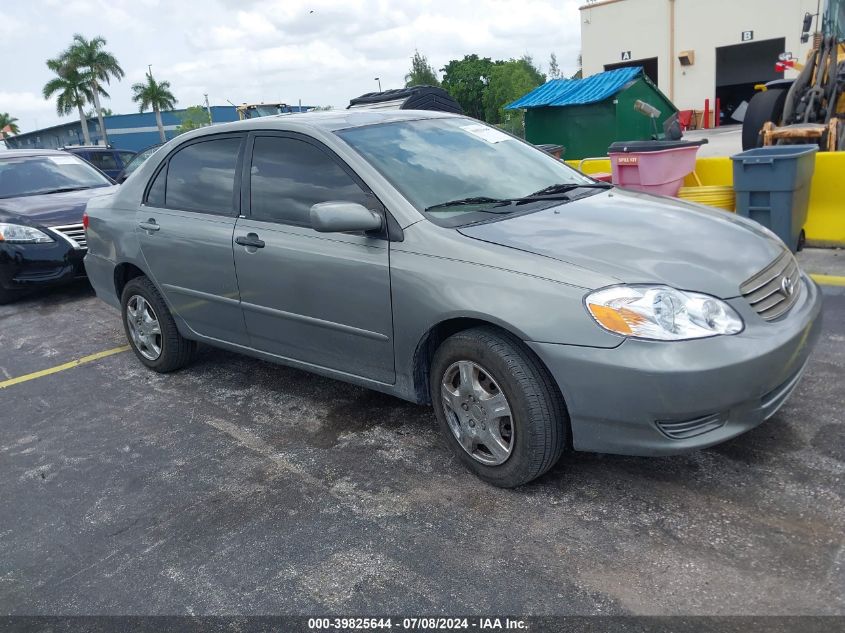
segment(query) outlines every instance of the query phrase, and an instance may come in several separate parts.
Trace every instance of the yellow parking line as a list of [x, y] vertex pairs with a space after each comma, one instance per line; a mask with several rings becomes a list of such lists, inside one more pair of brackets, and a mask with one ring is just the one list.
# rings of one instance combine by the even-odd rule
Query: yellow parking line
[[845, 286], [845, 276], [841, 276], [821, 274], [810, 274], [810, 277], [820, 285], [841, 286]]
[[96, 353], [50, 368], [13, 378], [0, 382], [0, 389], [6, 388], [21, 383], [73, 368], [83, 364], [95, 361], [109, 356], [129, 350], [130, 346], [126, 345]]

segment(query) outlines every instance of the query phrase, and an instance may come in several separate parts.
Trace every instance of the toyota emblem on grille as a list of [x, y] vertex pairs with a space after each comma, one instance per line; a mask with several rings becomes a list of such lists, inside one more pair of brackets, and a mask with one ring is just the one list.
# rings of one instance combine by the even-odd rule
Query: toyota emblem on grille
[[793, 294], [794, 288], [792, 280], [788, 277], [784, 277], [781, 282], [781, 289], [783, 293], [786, 297], [790, 297]]

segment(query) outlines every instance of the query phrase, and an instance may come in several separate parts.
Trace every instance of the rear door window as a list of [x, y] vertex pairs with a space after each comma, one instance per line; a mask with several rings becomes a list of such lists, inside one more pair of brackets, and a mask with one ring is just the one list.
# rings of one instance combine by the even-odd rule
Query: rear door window
[[[242, 138], [236, 136], [193, 143], [179, 150], [168, 159], [166, 179], [165, 206], [169, 208], [224, 215], [233, 215], [235, 211], [235, 175]], [[150, 192], [155, 188], [156, 182]]]
[[149, 188], [145, 204], [153, 207], [157, 207], [161, 208], [165, 207], [165, 192], [167, 173], [167, 165], [165, 164], [159, 171]]

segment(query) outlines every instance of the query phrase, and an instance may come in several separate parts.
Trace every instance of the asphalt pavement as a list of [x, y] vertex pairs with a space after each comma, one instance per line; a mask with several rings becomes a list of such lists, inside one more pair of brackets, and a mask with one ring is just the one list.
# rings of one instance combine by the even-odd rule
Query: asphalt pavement
[[169, 376], [149, 372], [127, 351], [119, 317], [83, 284], [0, 308], [0, 381], [63, 365], [101, 351], [114, 354], [0, 389], [0, 614], [326, 614], [407, 613], [808, 615], [845, 614], [845, 388], [845, 288], [826, 288], [823, 335], [800, 386], [783, 409], [767, 423], [719, 447], [673, 458], [639, 458], [570, 453], [543, 479], [510, 492], [487, 486], [463, 469], [438, 436], [431, 410], [360, 388], [206, 347], [193, 366]]

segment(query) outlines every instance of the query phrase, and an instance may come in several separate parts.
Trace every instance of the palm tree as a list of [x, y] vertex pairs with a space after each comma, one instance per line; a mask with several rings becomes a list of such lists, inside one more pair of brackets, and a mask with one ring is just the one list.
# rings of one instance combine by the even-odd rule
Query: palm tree
[[71, 45], [63, 55], [63, 59], [71, 66], [77, 69], [87, 80], [99, 122], [104, 144], [108, 144], [108, 138], [99, 97], [101, 95], [108, 96], [102, 87], [103, 83], [109, 84], [112, 77], [120, 80], [125, 74], [114, 55], [105, 50], [106, 40], [102, 36], [97, 36], [89, 40], [80, 34], [75, 34]]
[[150, 108], [154, 111], [161, 142], [165, 142], [166, 138], [161, 116], [161, 110], [173, 110], [176, 100], [170, 89], [170, 83], [166, 81], [156, 82], [150, 71], [146, 75], [147, 81], [134, 84], [131, 88], [133, 93], [132, 100], [138, 103], [140, 112], [144, 112]]
[[83, 108], [91, 100], [91, 94], [89, 84], [84, 76], [76, 69], [65, 64], [61, 58], [46, 61], [47, 66], [58, 75], [46, 83], [42, 91], [44, 98], [49, 99], [57, 92], [56, 111], [60, 116], [70, 114], [74, 108], [78, 110], [84, 141], [87, 146], [91, 143], [86, 117]]
[[17, 124], [18, 119], [5, 112], [0, 113], [0, 139], [5, 135], [5, 130], [8, 126], [10, 134], [19, 134], [20, 130]]

